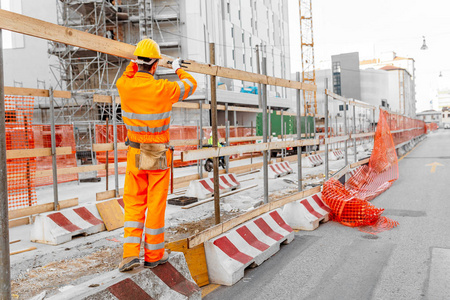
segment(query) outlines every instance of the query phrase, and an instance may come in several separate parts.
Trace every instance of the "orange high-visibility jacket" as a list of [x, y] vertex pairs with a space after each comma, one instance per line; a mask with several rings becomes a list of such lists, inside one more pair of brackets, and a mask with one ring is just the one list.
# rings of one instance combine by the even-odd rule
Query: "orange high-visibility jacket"
[[121, 98], [122, 117], [128, 132], [127, 134], [130, 141], [141, 143], [169, 143], [169, 129], [172, 107], [172, 105], [180, 100], [184, 100], [196, 90], [197, 84], [196, 80], [188, 73], [181, 69], [175, 71], [181, 80], [176, 82], [171, 82], [166, 79], [162, 80], [156, 80], [150, 73], [138, 71], [138, 67], [136, 63], [130, 62], [121, 78], [118, 79], [116, 84]]

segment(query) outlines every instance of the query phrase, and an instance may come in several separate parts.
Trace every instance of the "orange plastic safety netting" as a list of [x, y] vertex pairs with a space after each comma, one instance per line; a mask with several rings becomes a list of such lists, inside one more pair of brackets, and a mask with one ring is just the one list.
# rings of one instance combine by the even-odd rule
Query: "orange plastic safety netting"
[[[73, 125], [59, 124], [55, 126], [55, 137], [56, 147], [70, 147], [72, 154], [58, 155], [56, 156], [57, 168], [61, 169], [73, 167], [77, 167], [77, 162], [75, 153], [76, 149]], [[52, 157], [49, 156], [36, 157], [36, 169], [37, 173], [36, 180], [36, 186], [52, 185], [53, 181], [53, 177], [51, 175], [47, 176], [49, 170], [52, 170]], [[35, 148], [51, 148], [51, 125], [33, 125], [33, 134], [34, 136]], [[58, 174], [57, 181], [59, 183], [74, 181], [78, 180], [78, 174]]]
[[[114, 139], [114, 134], [113, 130], [114, 128], [112, 124], [108, 124], [108, 139], [106, 133], [106, 125], [96, 124], [95, 127], [95, 143], [113, 143]], [[125, 125], [117, 125], [117, 143], [125, 143], [127, 135], [127, 131]], [[114, 175], [115, 169], [110, 167], [114, 164], [114, 151], [108, 151], [108, 164], [109, 162], [108, 173], [110, 175]], [[106, 155], [107, 151], [96, 152], [97, 164], [106, 164]], [[127, 158], [127, 150], [118, 150], [118, 162], [126, 162]], [[126, 166], [119, 166], [118, 171], [119, 174], [125, 174], [126, 170]], [[96, 173], [98, 177], [102, 177], [106, 176], [106, 170], [100, 170]]]
[[399, 176], [397, 155], [387, 119], [388, 113], [381, 110], [379, 120], [375, 134], [374, 148], [368, 164], [359, 168], [344, 185], [334, 179], [327, 180], [324, 185], [322, 194], [325, 202], [329, 205], [332, 210], [330, 214], [331, 219], [339, 222], [347, 226], [356, 227], [361, 227], [360, 230], [369, 233], [375, 234], [382, 231], [390, 229], [398, 225], [398, 222], [394, 221], [382, 216], [383, 208], [378, 208], [368, 202], [389, 188]]
[[[5, 96], [5, 109], [6, 145], [6, 150], [13, 150], [34, 149], [34, 141], [32, 129], [32, 125], [34, 102], [34, 97]], [[12, 210], [35, 205], [37, 201], [35, 186], [36, 162], [36, 157], [26, 157], [22, 158], [17, 158], [7, 159], [7, 174], [8, 202], [8, 209]], [[11, 156], [11, 151], [8, 156]], [[16, 152], [15, 154], [21, 154]]]

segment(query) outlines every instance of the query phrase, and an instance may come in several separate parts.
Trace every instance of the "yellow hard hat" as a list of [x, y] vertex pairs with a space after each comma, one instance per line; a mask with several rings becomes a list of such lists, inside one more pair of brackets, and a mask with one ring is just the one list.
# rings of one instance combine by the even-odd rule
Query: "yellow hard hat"
[[159, 46], [154, 40], [147, 38], [142, 40], [137, 44], [134, 54], [136, 56], [143, 57], [155, 59], [162, 59]]

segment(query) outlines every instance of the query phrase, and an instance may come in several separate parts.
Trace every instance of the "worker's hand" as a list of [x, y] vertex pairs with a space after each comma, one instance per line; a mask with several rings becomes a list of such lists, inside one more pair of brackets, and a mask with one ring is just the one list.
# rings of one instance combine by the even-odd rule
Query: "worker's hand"
[[181, 64], [181, 60], [178, 58], [176, 59], [172, 62], [172, 69], [176, 71], [182, 67]]

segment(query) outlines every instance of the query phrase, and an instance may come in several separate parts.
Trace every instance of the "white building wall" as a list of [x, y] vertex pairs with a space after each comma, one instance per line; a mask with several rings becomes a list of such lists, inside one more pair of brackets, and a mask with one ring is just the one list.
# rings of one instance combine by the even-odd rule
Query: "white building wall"
[[[3, 49], [3, 62], [5, 86], [14, 86], [14, 81], [21, 83], [23, 87], [32, 88], [38, 87], [37, 80], [44, 81], [46, 89], [55, 84], [49, 69], [50, 62], [55, 63], [55, 58], [49, 58], [47, 51], [47, 41], [29, 36], [12, 33], [15, 40], [14, 44], [19, 47], [7, 49]], [[55, 0], [43, 0], [39, 1], [27, 0], [5, 0], [10, 2], [12, 11], [31, 17], [50, 22], [56, 23], [56, 4]], [[44, 88], [43, 84], [39, 84], [39, 88]], [[2, 0], [2, 4], [6, 1]]]

